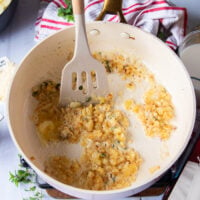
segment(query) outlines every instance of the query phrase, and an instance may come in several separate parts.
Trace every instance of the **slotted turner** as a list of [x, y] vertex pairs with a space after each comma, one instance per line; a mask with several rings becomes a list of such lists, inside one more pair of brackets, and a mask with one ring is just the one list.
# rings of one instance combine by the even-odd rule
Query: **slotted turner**
[[106, 71], [105, 67], [102, 64], [92, 57], [88, 44], [86, 33], [85, 25], [84, 12], [84, 0], [72, 0], [73, 10], [74, 15], [75, 19], [75, 48], [74, 55], [71, 61], [65, 65], [62, 71], [61, 83], [60, 96], [60, 104], [65, 105], [73, 101], [86, 102], [92, 96], [105, 96], [108, 92], [108, 83]]

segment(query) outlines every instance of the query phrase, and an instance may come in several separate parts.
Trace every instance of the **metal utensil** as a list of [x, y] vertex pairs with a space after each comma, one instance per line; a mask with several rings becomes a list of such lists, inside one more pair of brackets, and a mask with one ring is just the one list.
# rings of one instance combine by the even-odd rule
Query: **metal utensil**
[[106, 70], [102, 64], [92, 57], [88, 44], [86, 33], [84, 14], [84, 0], [73, 0], [72, 3], [73, 7], [73, 11], [75, 19], [75, 31], [76, 35], [74, 56], [70, 62], [66, 64], [62, 72], [61, 82], [60, 99], [60, 104], [65, 105], [70, 102], [73, 101], [86, 102], [88, 98], [94, 95], [97, 96], [105, 96], [108, 92], [108, 83], [106, 74]]
[[113, 14], [118, 15], [119, 19], [120, 22], [123, 23], [127, 23], [127, 22], [122, 12], [122, 0], [104, 0], [104, 4], [102, 10], [99, 15], [98, 15], [96, 19], [97, 21], [99, 20], [103, 20], [103, 18], [104, 18], [106, 14]]

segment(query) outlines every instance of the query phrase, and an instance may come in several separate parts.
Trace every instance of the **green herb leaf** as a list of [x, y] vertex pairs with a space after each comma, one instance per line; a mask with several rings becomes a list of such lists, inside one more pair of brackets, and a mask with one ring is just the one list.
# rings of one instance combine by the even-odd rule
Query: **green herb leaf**
[[100, 156], [102, 158], [106, 157], [106, 153], [101, 153]]
[[[33, 178], [35, 175], [35, 173], [31, 170], [26, 168], [21, 165], [19, 165], [20, 167], [21, 168], [13, 173], [9, 172], [10, 177], [9, 180], [15, 184], [17, 187], [19, 184], [20, 183], [27, 184], [26, 187], [27, 188], [23, 191], [30, 192], [31, 196], [29, 197], [23, 198], [23, 200], [43, 200], [44, 195], [43, 194], [43, 193], [37, 190], [37, 186], [35, 184], [35, 180], [34, 182]], [[20, 160], [22, 159], [22, 156], [20, 155], [18, 155]], [[27, 189], [28, 188], [30, 189]]]
[[32, 94], [33, 97], [35, 97], [40, 93], [37, 91], [33, 91]]
[[25, 191], [35, 191], [36, 190], [36, 186], [33, 186], [28, 189], [25, 189]]
[[79, 87], [79, 90], [83, 90], [83, 86], [81, 84]]
[[74, 19], [72, 5], [71, 0], [64, 0], [67, 6], [66, 8], [60, 7], [58, 10], [58, 16], [63, 17], [65, 20], [66, 18], [66, 21], [70, 22], [74, 22]]
[[23, 170], [21, 169], [17, 171], [16, 170], [14, 174], [10, 172], [9, 174], [10, 176], [9, 180], [12, 182], [18, 187], [19, 183], [30, 183], [31, 181], [30, 177], [32, 176], [28, 170], [29, 169]]
[[87, 97], [85, 102], [89, 102], [93, 99], [91, 97]]
[[109, 66], [109, 61], [107, 60], [106, 59], [105, 64], [106, 71], [110, 73], [111, 71], [110, 64]]

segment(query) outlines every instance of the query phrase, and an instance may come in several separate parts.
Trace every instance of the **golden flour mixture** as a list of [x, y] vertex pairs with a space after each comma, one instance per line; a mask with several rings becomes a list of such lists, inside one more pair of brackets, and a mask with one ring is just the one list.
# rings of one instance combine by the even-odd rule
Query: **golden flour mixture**
[[[78, 102], [72, 102], [65, 107], [60, 107], [58, 104], [60, 84], [52, 81], [46, 81], [33, 88], [32, 95], [36, 98], [38, 103], [33, 115], [33, 120], [37, 129], [38, 135], [43, 143], [48, 144], [53, 142], [66, 141], [66, 145], [69, 143], [80, 143], [82, 150], [80, 159], [72, 160], [65, 156], [52, 156], [47, 159], [45, 165], [45, 172], [62, 182], [76, 187], [93, 190], [106, 190], [123, 188], [131, 185], [136, 179], [142, 160], [138, 152], [128, 146], [128, 136], [129, 120], [126, 113], [121, 110], [115, 108], [115, 101], [112, 93], [104, 97], [97, 97], [99, 104], [91, 104], [89, 98], [87, 104], [82, 104]], [[94, 57], [103, 63], [108, 73], [118, 73], [126, 83], [126, 89], [134, 91], [140, 81], [146, 79], [149, 83], [149, 88], [145, 92], [143, 98], [143, 103], [136, 102], [133, 98], [125, 99], [124, 106], [127, 112], [134, 112], [143, 125], [147, 136], [156, 137], [163, 139], [167, 139], [174, 128], [170, 121], [174, 116], [174, 110], [170, 95], [165, 88], [156, 82], [153, 76], [141, 62], [130, 60], [121, 55], [117, 54], [96, 53]]]

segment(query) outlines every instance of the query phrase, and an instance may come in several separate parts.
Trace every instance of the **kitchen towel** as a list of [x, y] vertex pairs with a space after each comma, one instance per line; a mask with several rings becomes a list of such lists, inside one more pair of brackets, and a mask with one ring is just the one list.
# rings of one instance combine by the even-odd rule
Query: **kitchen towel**
[[[124, 0], [122, 6], [122, 11], [128, 24], [138, 27], [159, 37], [170, 47], [174, 50], [176, 50], [186, 33], [187, 19], [187, 12], [186, 8], [171, 6], [167, 1], [163, 0]], [[40, 41], [59, 30], [69, 26], [73, 25], [73, 22], [68, 21], [62, 17], [58, 16], [58, 11], [60, 7], [67, 8], [68, 5], [66, 4], [67, 0], [41, 0], [41, 3], [37, 19], [35, 23], [35, 41]], [[86, 22], [94, 21], [100, 12], [103, 6], [104, 0], [85, 0], [85, 16]], [[118, 16], [109, 14], [105, 16], [104, 21], [120, 22]]]
[[199, 188], [200, 178], [200, 164], [199, 164], [189, 161], [186, 165], [174, 188], [173, 189], [168, 199], [169, 200], [179, 200], [177, 199], [186, 200], [199, 200], [200, 198], [200, 192]]

